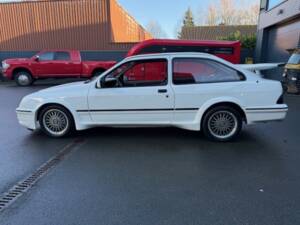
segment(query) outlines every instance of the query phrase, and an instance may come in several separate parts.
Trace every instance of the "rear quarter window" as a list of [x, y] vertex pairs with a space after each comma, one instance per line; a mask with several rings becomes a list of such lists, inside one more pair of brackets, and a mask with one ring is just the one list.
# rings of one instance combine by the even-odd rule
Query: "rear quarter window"
[[173, 83], [177, 85], [192, 84], [206, 83], [229, 82], [240, 81], [245, 80], [244, 75], [234, 69], [215, 61], [207, 59], [191, 58], [178, 58], [173, 60]]

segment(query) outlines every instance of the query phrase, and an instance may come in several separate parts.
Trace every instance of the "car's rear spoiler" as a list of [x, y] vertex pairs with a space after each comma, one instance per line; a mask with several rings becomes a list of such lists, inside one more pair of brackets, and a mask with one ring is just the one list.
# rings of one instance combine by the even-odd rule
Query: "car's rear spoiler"
[[264, 70], [268, 70], [277, 68], [282, 67], [286, 65], [285, 63], [263, 63], [259, 64], [238, 64], [238, 66], [244, 69], [252, 71], [258, 74], [260, 74], [260, 71]]

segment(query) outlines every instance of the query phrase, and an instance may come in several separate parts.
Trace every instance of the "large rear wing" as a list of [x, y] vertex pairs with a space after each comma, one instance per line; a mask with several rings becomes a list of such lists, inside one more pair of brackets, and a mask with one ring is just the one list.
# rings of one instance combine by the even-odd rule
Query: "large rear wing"
[[261, 75], [261, 71], [266, 70], [268, 70], [282, 67], [286, 65], [285, 63], [262, 63], [260, 64], [238, 64], [239, 67], [244, 69], [249, 70], [256, 73]]

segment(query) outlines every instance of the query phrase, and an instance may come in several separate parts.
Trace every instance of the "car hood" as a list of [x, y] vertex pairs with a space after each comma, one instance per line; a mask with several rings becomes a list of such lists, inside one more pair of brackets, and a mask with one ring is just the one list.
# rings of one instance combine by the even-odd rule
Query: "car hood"
[[34, 93], [28, 95], [24, 97], [19, 105], [19, 109], [35, 109], [42, 105], [46, 103], [70, 104], [74, 101], [76, 101], [83, 105], [85, 109], [87, 102], [86, 98], [91, 84], [86, 84], [83, 82], [75, 82], [73, 83], [56, 86], [38, 91]]
[[74, 82], [66, 84], [56, 86], [44, 89], [38, 92], [39, 93], [47, 93], [51, 92], [58, 93], [63, 93], [63, 92], [72, 90], [80, 92], [83, 89], [90, 86], [83, 81], [79, 81], [81, 82]]
[[31, 61], [31, 59], [29, 58], [15, 58], [11, 59], [7, 59], [3, 61], [9, 64], [17, 63], [22, 62]]

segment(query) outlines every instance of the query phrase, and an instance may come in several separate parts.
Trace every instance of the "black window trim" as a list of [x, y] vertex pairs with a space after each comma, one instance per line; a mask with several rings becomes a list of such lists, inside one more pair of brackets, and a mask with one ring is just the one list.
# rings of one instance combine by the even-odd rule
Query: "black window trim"
[[[97, 87], [97, 84], [96, 87], [98, 89], [108, 89], [125, 88], [135, 88], [152, 87], [164, 87], [168, 86], [169, 82], [169, 59], [167, 58], [153, 58], [151, 59], [135, 59], [127, 61], [121, 64], [113, 70], [109, 72], [109, 73], [104, 76], [100, 78], [100, 87]], [[166, 77], [167, 79], [164, 84], [158, 85], [152, 85], [138, 86], [114, 87], [102, 87], [102, 80], [103, 80], [112, 72], [116, 69], [124, 65], [125, 64], [133, 62], [144, 61], [154, 61], [156, 60], [162, 60], [166, 61], [167, 70], [166, 73]], [[125, 72], [132, 68], [133, 67], [129, 67]]]
[[[239, 70], [236, 69], [224, 63], [214, 59], [212, 59], [201, 57], [175, 57], [173, 58], [172, 59], [172, 85], [182, 86], [183, 85], [207, 84], [216, 83], [221, 83], [238, 82], [243, 82], [247, 80], [247, 79], [244, 73]], [[231, 81], [212, 81], [196, 83], [182, 84], [175, 84], [174, 81], [174, 60], [176, 59], [197, 59], [206, 60], [218, 63], [237, 72], [238, 74], [242, 76], [242, 78], [241, 80]]]

